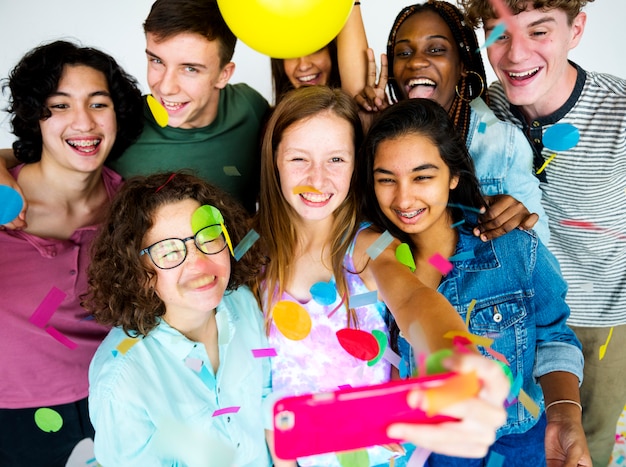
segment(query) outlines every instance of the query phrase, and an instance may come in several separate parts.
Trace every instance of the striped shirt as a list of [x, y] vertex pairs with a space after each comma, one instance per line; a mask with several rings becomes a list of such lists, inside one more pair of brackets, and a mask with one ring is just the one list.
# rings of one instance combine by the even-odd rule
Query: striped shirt
[[[548, 245], [559, 261], [563, 275], [569, 286], [567, 301], [572, 311], [568, 323], [574, 326], [595, 327], [608, 327], [626, 323], [626, 80], [606, 74], [587, 72], [572, 63], [577, 68], [578, 76], [574, 91], [566, 103], [554, 113], [527, 123], [519, 109], [509, 104], [499, 82], [490, 86], [491, 105], [498, 118], [515, 124], [523, 130], [535, 151], [535, 172], [556, 152], [556, 156], [548, 163], [540, 176], [544, 207], [548, 215], [551, 239]], [[555, 151], [543, 147], [543, 134], [556, 123], [570, 123], [580, 131], [580, 141], [569, 150]]]

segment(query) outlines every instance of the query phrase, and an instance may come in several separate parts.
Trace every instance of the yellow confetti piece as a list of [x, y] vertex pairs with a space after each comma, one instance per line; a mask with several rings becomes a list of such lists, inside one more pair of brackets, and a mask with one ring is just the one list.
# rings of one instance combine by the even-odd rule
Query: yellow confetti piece
[[555, 153], [551, 155], [544, 163], [536, 172], [536, 174], [539, 174], [544, 171], [544, 170], [551, 161], [556, 157], [556, 153]]
[[611, 327], [607, 338], [606, 342], [600, 346], [599, 351], [599, 359], [602, 360], [605, 356], [608, 345], [613, 333], [613, 327]]
[[293, 194], [298, 194], [307, 193], [314, 193], [319, 194], [323, 192], [321, 192], [315, 188], [311, 186], [297, 186], [293, 188]]
[[148, 105], [154, 117], [157, 124], [161, 127], [167, 126], [169, 120], [169, 116], [166, 110], [152, 95], [147, 95], [147, 101]]
[[227, 230], [223, 222], [221, 222], [220, 225], [221, 227], [226, 241], [232, 256], [234, 257], [234, 252], [231, 240]]
[[534, 418], [538, 418], [539, 414], [539, 407], [526, 392], [521, 388], [518, 397], [518, 399], [522, 404]]
[[480, 336], [464, 331], [449, 331], [442, 337], [451, 339], [458, 336], [465, 338], [474, 344], [479, 345], [485, 347], [489, 347], [493, 344], [493, 339], [488, 338]]
[[305, 308], [297, 303], [283, 300], [276, 303], [272, 310], [272, 317], [278, 329], [287, 339], [294, 340], [301, 340], [305, 338], [309, 335], [312, 325], [310, 316]]
[[139, 340], [138, 338], [126, 338], [120, 342], [116, 348], [116, 350], [123, 354], [125, 354], [130, 348], [136, 344]]
[[472, 301], [471, 301], [467, 311], [465, 323], [467, 328], [469, 328], [469, 325], [471, 313], [476, 303], [476, 299], [472, 299]]

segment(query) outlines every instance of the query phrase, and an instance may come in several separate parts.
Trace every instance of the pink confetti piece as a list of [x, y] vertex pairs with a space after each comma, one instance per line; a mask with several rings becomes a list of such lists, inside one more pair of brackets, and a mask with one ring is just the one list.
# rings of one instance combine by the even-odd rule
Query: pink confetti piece
[[352, 388], [352, 386], [348, 384], [343, 384], [345, 385], [339, 385], [338, 388], [341, 389], [348, 389]]
[[29, 319], [29, 322], [41, 328], [44, 328], [54, 313], [61, 304], [67, 295], [66, 293], [56, 287], [52, 287], [51, 289], [33, 313]]
[[510, 364], [504, 355], [496, 351], [490, 347], [483, 347], [485, 351], [495, 358], [496, 360], [500, 361], [505, 364], [509, 365]]
[[203, 362], [202, 360], [197, 358], [187, 357], [184, 362], [187, 367], [198, 373], [200, 372], [202, 368]]
[[79, 344], [77, 344], [52, 326], [47, 326], [45, 329], [46, 332], [60, 343], [73, 350], [77, 348]]
[[626, 240], [626, 236], [620, 233], [613, 230], [602, 227], [597, 225], [592, 222], [587, 221], [568, 219], [563, 220], [559, 223], [564, 226], [579, 228], [592, 231], [603, 232], [608, 234], [620, 240]]
[[407, 462], [407, 467], [422, 467], [426, 462], [432, 451], [425, 449], [426, 448], [417, 447]]
[[397, 368], [400, 368], [401, 361], [401, 357], [389, 347], [386, 347], [383, 354], [383, 359], [384, 359], [392, 365]]
[[229, 414], [236, 413], [240, 410], [240, 406], [234, 406], [232, 407], [227, 407], [215, 410], [212, 415], [214, 417], [220, 416], [225, 414]]
[[252, 349], [252, 351], [254, 358], [275, 357], [277, 356], [277, 352], [276, 352], [275, 348], [262, 348], [260, 349]]
[[428, 262], [440, 271], [444, 276], [448, 274], [452, 270], [454, 266], [445, 258], [439, 253], [435, 253], [435, 254], [431, 256], [428, 260]]
[[346, 297], [346, 296], [345, 292], [344, 294], [341, 301], [327, 316], [329, 318], [331, 318], [338, 309], [342, 306], [345, 301]]

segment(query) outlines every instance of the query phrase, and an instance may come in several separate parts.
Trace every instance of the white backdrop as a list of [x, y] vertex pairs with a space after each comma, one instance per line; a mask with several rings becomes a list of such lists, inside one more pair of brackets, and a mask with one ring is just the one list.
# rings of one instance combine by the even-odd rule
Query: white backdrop
[[[114, 56], [126, 70], [138, 79], [144, 92], [148, 90], [145, 80], [145, 45], [142, 29], [142, 23], [148, 13], [153, 0], [108, 0], [104, 2], [93, 0], [0, 0], [0, 79], [4, 79], [23, 54], [39, 44], [60, 38], [77, 40], [84, 45], [97, 47]], [[569, 56], [586, 69], [606, 72], [626, 78], [626, 62], [622, 48], [626, 42], [626, 29], [623, 24], [626, 17], [626, 0], [597, 0], [587, 6], [588, 19], [586, 32], [581, 44]], [[413, 2], [409, 0], [361, 0], [364, 20], [370, 46], [375, 49], [377, 56], [384, 51], [388, 33], [392, 23], [400, 9]], [[268, 100], [272, 99], [269, 59], [239, 42], [236, 49], [234, 60], [237, 66], [232, 82], [246, 82], [263, 94]], [[0, 110], [0, 148], [9, 147], [13, 140], [10, 130], [9, 117], [6, 112]], [[0, 109], [6, 109], [7, 97], [4, 93], [0, 98]], [[486, 66], [490, 80], [495, 79], [486, 61]], [[479, 30], [479, 43], [483, 42], [482, 32]]]

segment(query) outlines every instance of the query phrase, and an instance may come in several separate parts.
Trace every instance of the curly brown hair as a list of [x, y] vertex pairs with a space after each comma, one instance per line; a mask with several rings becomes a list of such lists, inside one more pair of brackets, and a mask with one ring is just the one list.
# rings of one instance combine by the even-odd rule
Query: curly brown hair
[[[542, 10], [561, 9], [566, 13], [570, 26], [574, 19], [589, 2], [593, 2], [595, 0], [504, 0], [504, 2], [509, 8], [514, 15], [518, 14], [523, 11], [530, 5], [535, 9]], [[479, 27], [486, 20], [492, 19], [497, 17], [492, 6], [491, 0], [457, 0], [457, 3], [464, 9], [467, 24], [475, 28]]]
[[[83, 306], [92, 312], [97, 322], [112, 326], [121, 326], [128, 335], [147, 335], [158, 323], [158, 318], [165, 314], [165, 306], [154, 290], [156, 276], [153, 264], [139, 259], [144, 236], [153, 224], [155, 213], [161, 206], [188, 199], [194, 199], [202, 205], [213, 205], [220, 210], [234, 246], [238, 244], [249, 231], [249, 216], [243, 207], [220, 189], [195, 176], [181, 172], [132, 177], [123, 186], [110, 205], [107, 218], [92, 246], [92, 259], [88, 271], [88, 291], [83, 298]], [[231, 255], [231, 273], [227, 290], [233, 290], [242, 285], [251, 283], [263, 265], [264, 258], [256, 244], [237, 262]]]

